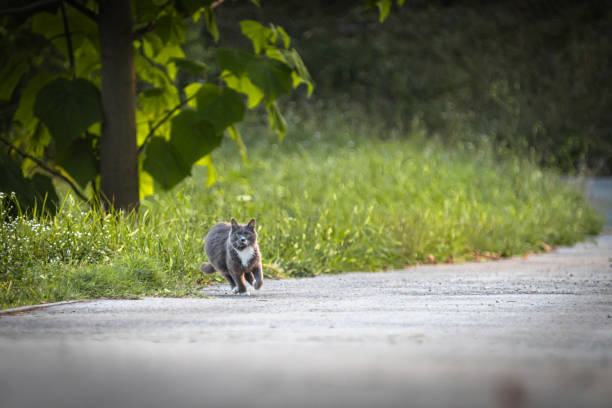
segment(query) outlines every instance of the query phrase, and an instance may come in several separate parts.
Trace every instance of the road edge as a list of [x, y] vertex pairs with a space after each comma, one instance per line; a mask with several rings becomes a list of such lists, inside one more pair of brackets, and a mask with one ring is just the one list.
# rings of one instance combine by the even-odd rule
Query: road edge
[[23, 306], [9, 309], [0, 310], [0, 316], [13, 315], [19, 315], [31, 312], [35, 310], [43, 309], [54, 306], [58, 306], [71, 304], [76, 303], [85, 302], [88, 300], [72, 300], [68, 301], [62, 301], [58, 302], [46, 303], [34, 305]]

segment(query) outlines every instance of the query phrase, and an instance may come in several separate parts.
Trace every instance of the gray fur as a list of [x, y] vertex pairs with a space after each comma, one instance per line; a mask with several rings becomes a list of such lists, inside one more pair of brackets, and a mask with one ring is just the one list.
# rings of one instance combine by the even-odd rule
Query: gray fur
[[[222, 222], [215, 225], [211, 228], [205, 240], [205, 250], [210, 263], [202, 263], [201, 271], [207, 273], [213, 273], [217, 271], [223, 275], [230, 284], [233, 292], [243, 295], [248, 294], [246, 287], [247, 280], [255, 289], [259, 289], [263, 284], [263, 274], [260, 255], [257, 243], [257, 234], [254, 228], [256, 220], [252, 219], [247, 225], [239, 225], [233, 217], [230, 223]], [[250, 245], [253, 249], [253, 254], [248, 261], [245, 267], [237, 251], [246, 250]]]

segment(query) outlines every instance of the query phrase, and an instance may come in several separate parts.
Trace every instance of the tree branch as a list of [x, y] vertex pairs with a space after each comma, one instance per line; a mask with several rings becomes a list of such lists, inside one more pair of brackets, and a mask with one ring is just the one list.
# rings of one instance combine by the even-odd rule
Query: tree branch
[[[157, 18], [152, 21], [149, 22], [144, 26], [140, 28], [133, 31], [133, 38], [136, 39], [153, 30], [155, 27], [159, 18]], [[159, 10], [161, 11], [165, 9], [168, 5], [172, 4], [174, 0], [169, 0], [159, 6]]]
[[22, 151], [11, 143], [10, 141], [1, 136], [0, 137], [0, 142], [4, 143], [9, 149], [11, 149], [20, 155], [22, 158], [31, 160], [37, 164], [41, 168], [47, 172], [61, 179], [69, 185], [76, 195], [91, 206], [91, 202], [82, 194], [78, 188], [70, 179], [65, 176], [60, 172], [46, 165], [45, 163], [31, 155]]
[[[0, 9], [0, 15], [17, 14], [27, 12], [34, 12], [44, 8], [52, 4], [63, 4], [63, 0], [41, 0], [24, 6], [19, 7], [15, 7], [7, 9]], [[98, 15], [84, 5], [80, 3], [75, 0], [65, 0], [65, 2], [80, 12], [84, 15], [96, 22], [98, 22]]]
[[64, 2], [60, 2], [60, 8], [63, 22], [64, 32], [66, 39], [67, 47], [69, 58], [70, 66], [74, 77], [76, 77], [75, 63], [73, 50], [71, 36], [68, 23]]
[[[52, 42], [65, 36], [65, 32], [64, 34], [63, 32], [52, 36], [48, 38], [48, 41]], [[81, 34], [86, 34], [86, 32], [82, 30], [75, 30], [77, 31], [72, 31], [71, 30], [70, 35]]]
[[88, 17], [92, 20], [97, 23], [99, 20], [99, 18], [97, 14], [88, 8], [84, 5], [80, 3], [75, 0], [66, 0], [67, 3], [75, 9], [82, 13], [84, 15]]
[[138, 39], [145, 34], [152, 31], [155, 27], [156, 20], [155, 22], [150, 22], [146, 25], [140, 28], [133, 31], [133, 39]]
[[[137, 29], [133, 33], [135, 39], [139, 38], [143, 35], [153, 30], [155, 27], [158, 19], [154, 19], [156, 20], [150, 22], [144, 26]], [[212, 3], [210, 7], [214, 8], [222, 4], [226, 0], [217, 0]], [[158, 7], [162, 10], [169, 5], [173, 3], [174, 0], [170, 0]], [[200, 12], [201, 10], [204, 8], [200, 8]]]
[[153, 135], [155, 131], [173, 115], [173, 113], [180, 109], [197, 95], [192, 95], [191, 97], [187, 98], [182, 102], [178, 105], [172, 109], [161, 119], [154, 125], [151, 128], [148, 134], [143, 142], [139, 147], [137, 153], [139, 154], [143, 151], [147, 144], [149, 140]]
[[35, 2], [31, 3], [25, 6], [9, 8], [10, 9], [0, 9], [0, 15], [15, 14], [23, 13], [24, 12], [37, 11], [51, 4], [57, 3], [61, 0], [42, 0]]

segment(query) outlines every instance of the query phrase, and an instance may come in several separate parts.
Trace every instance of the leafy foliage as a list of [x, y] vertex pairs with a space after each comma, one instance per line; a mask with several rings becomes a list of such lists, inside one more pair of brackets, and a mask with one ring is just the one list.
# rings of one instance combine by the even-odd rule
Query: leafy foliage
[[143, 169], [148, 172], [163, 189], [171, 189], [184, 178], [189, 175], [190, 169], [180, 155], [175, 146], [159, 136], [155, 136], [150, 141], [147, 147], [147, 157], [144, 162]]
[[[190, 174], [193, 165], [205, 165], [209, 170], [208, 184], [215, 178], [210, 153], [220, 145], [223, 135], [227, 134], [238, 144], [243, 159], [246, 152], [236, 125], [243, 120], [246, 109], [253, 109], [264, 101], [270, 115], [270, 127], [282, 137], [286, 131], [285, 123], [276, 102], [304, 82], [312, 93], [313, 82], [296, 50], [290, 49], [291, 39], [281, 27], [274, 25], [268, 27], [251, 20], [239, 22], [246, 37], [253, 42], [255, 53], [228, 49], [219, 52], [219, 64], [225, 67], [220, 76], [226, 86], [212, 84], [207, 63], [186, 57], [181, 45], [186, 39], [186, 24], [204, 17], [207, 30], [216, 43], [220, 39], [216, 24], [216, 3], [210, 0], [180, 0], [172, 1], [132, 0], [135, 27], [134, 58], [138, 96], [136, 116], [139, 151], [143, 156], [140, 161], [141, 198], [153, 193], [153, 185], [169, 190]], [[0, 48], [3, 54], [12, 56], [0, 64], [0, 99], [10, 100], [16, 107], [6, 136], [13, 148], [39, 161], [24, 160], [21, 165], [24, 175], [30, 177], [37, 172], [35, 163], [43, 163], [48, 171], [57, 169], [82, 190], [95, 196], [99, 190], [99, 156], [103, 116], [99, 92], [101, 67], [97, 24], [94, 18], [99, 6], [94, 0], [88, 0], [76, 9], [69, 1], [63, 6], [33, 7], [26, 13], [1, 17], [3, 26]], [[83, 14], [82, 6], [89, 10], [89, 14]], [[30, 191], [21, 189], [20, 196]]]
[[[379, 20], [381, 23], [386, 20], [390, 13], [393, 2], [392, 0], [369, 0], [366, 4], [367, 7], [377, 7], [379, 12]], [[400, 6], [404, 5], [405, 0], [397, 0], [397, 5]]]
[[[571, 172], [585, 170], [610, 174], [612, 170], [612, 140], [610, 136], [612, 103], [611, 82], [607, 79], [612, 76], [612, 9], [607, 2], [599, 0], [544, 2], [520, 2], [420, 1], [406, 2], [400, 9], [394, 0], [384, 24], [372, 24], [373, 16], [380, 16], [379, 7], [370, 1], [371, 8], [365, 9], [362, 3], [288, 0], [267, 5], [266, 14], [274, 21], [288, 21], [282, 26], [293, 35], [292, 42], [299, 50], [317, 86], [317, 99], [332, 105], [348, 100], [354, 104], [345, 109], [362, 110], [364, 117], [377, 117], [391, 129], [406, 129], [415, 116], [424, 122], [432, 134], [452, 143], [470, 142], [477, 145], [484, 139], [539, 157], [540, 164]], [[251, 15], [245, 7], [236, 7], [219, 18], [220, 29], [227, 38], [234, 32], [233, 19]], [[240, 37], [235, 34], [231, 37], [235, 44], [240, 44]]]
[[34, 115], [42, 121], [49, 130], [59, 150], [64, 150], [74, 141], [78, 138], [93, 124], [102, 121], [102, 111], [99, 92], [96, 86], [92, 83], [83, 79], [68, 80], [63, 78], [59, 78], [47, 84], [38, 91], [34, 107]]
[[229, 126], [243, 119], [245, 109], [243, 100], [239, 94], [231, 89], [227, 88], [223, 88], [212, 84], [204, 84], [196, 94], [197, 108], [197, 115], [199, 119], [206, 121], [211, 124], [216, 132], [220, 133]]
[[186, 109], [172, 119], [172, 125], [171, 142], [177, 150], [180, 156], [189, 167], [194, 163], [211, 152], [220, 145], [222, 137], [222, 132], [216, 132], [214, 125], [209, 121], [201, 117], [197, 110]]
[[55, 203], [57, 203], [58, 199], [50, 178], [41, 174], [37, 174], [32, 177], [27, 179], [23, 176], [19, 163], [10, 157], [5, 155], [0, 155], [0, 172], [3, 176], [0, 179], [0, 192], [6, 191], [10, 191], [20, 197], [20, 201], [6, 202], [4, 209], [5, 213], [0, 216], [0, 222], [4, 221], [6, 216], [16, 216], [20, 210], [26, 212], [28, 212], [35, 208], [37, 204], [41, 205], [46, 204], [46, 209], [54, 212], [56, 208]]

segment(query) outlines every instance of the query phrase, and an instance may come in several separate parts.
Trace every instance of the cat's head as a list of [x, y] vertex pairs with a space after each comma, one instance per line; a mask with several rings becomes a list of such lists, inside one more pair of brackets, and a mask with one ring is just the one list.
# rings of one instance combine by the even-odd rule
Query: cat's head
[[257, 234], [255, 230], [255, 220], [251, 219], [248, 224], [244, 225], [238, 224], [233, 217], [231, 220], [231, 226], [230, 239], [231, 243], [236, 249], [241, 250], [256, 243], [257, 238]]

